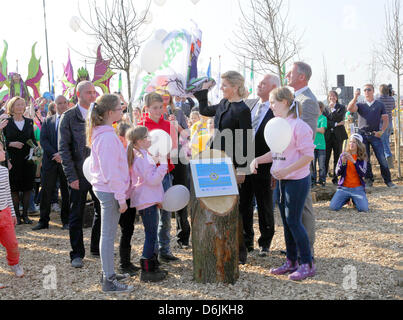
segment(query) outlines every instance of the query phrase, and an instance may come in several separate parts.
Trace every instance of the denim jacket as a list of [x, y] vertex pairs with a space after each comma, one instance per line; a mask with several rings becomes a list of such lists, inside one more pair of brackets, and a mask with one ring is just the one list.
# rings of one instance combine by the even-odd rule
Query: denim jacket
[[[355, 165], [356, 170], [360, 180], [362, 186], [365, 188], [365, 184], [364, 179], [367, 169], [367, 161], [359, 160], [357, 158]], [[347, 171], [347, 163], [343, 165], [342, 159], [342, 155], [341, 155], [338, 161], [338, 163], [336, 169], [336, 175], [342, 177], [339, 179], [338, 186], [342, 187], [344, 183]]]

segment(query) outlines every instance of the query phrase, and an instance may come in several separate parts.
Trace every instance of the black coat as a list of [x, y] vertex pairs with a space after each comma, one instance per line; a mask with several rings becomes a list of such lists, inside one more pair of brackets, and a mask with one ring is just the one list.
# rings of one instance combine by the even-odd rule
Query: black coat
[[335, 106], [335, 111], [331, 112], [329, 108], [324, 108], [323, 114], [327, 119], [327, 128], [325, 132], [325, 140], [330, 142], [330, 139], [335, 139], [339, 142], [343, 142], [344, 140], [348, 139], [348, 136], [344, 126], [335, 126], [336, 122], [339, 123], [345, 120], [346, 107], [338, 103]]
[[[271, 151], [267, 144], [264, 136], [264, 132], [266, 125], [274, 116], [273, 111], [269, 108], [260, 125], [256, 133], [254, 141], [255, 147], [255, 157], [261, 156]], [[268, 164], [262, 164], [258, 166], [257, 173], [257, 177], [264, 179], [270, 179], [270, 171], [272, 164], [270, 163]], [[260, 99], [250, 100], [244, 101], [250, 108], [252, 112], [256, 112], [256, 108], [260, 102]]]
[[[58, 164], [55, 160], [52, 160], [54, 154], [58, 152], [58, 145], [56, 127], [56, 119], [57, 115], [53, 115], [53, 116], [46, 118], [42, 125], [40, 136], [40, 143], [43, 150], [42, 169], [46, 171]], [[59, 124], [60, 126], [60, 119]]]
[[[249, 108], [244, 101], [230, 103], [227, 99], [224, 99], [217, 105], [208, 106], [208, 90], [203, 90], [193, 94], [199, 102], [200, 115], [210, 117], [214, 117], [214, 128], [218, 130], [218, 132], [213, 141], [212, 148], [225, 151], [228, 156], [232, 158], [235, 168], [240, 167], [247, 167], [251, 160], [249, 158], [253, 157], [253, 154], [248, 155], [247, 150], [248, 145], [251, 146], [253, 137], [252, 131], [247, 129], [252, 129], [251, 118], [251, 113]], [[230, 135], [232, 138], [232, 144], [226, 148], [226, 138], [229, 145]], [[241, 157], [248, 158], [247, 162], [243, 161], [239, 162]], [[232, 146], [232, 150], [228, 149]]]
[[[35, 176], [35, 166], [33, 162], [28, 160], [31, 147], [25, 143], [30, 139], [37, 146], [34, 133], [33, 120], [28, 118], [23, 117], [25, 121], [22, 131], [19, 130], [12, 117], [10, 117], [7, 125], [3, 130], [4, 135], [9, 158], [13, 168], [10, 171], [10, 181], [11, 191], [27, 191], [32, 190]], [[24, 144], [22, 149], [13, 148], [8, 145], [12, 142], [20, 142]]]
[[90, 154], [90, 150], [86, 145], [86, 122], [82, 115], [78, 105], [66, 111], [61, 117], [58, 130], [58, 147], [59, 153], [62, 159], [62, 164], [64, 172], [69, 183], [78, 180], [88, 183], [83, 174], [82, 167], [85, 160]]

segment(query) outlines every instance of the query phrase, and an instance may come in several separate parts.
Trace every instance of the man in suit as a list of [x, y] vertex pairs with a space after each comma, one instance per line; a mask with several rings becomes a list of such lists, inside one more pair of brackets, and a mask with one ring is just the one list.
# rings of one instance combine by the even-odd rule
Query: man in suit
[[72, 266], [76, 268], [82, 268], [83, 264], [82, 260], [85, 255], [85, 251], [83, 239], [83, 215], [86, 203], [88, 191], [90, 193], [94, 202], [95, 212], [91, 236], [91, 252], [93, 256], [99, 257], [99, 247], [101, 220], [100, 204], [93, 191], [91, 185], [84, 176], [82, 168], [85, 160], [90, 154], [90, 150], [87, 146], [86, 141], [86, 124], [87, 114], [91, 104], [96, 100], [96, 93], [94, 85], [88, 81], [83, 81], [78, 84], [77, 89], [78, 104], [74, 107], [66, 111], [62, 116], [60, 121], [58, 139], [59, 153], [62, 159], [62, 165], [70, 187], [70, 207], [69, 226], [70, 240], [72, 248], [70, 255]]
[[40, 206], [40, 218], [39, 222], [32, 230], [48, 229], [49, 225], [52, 198], [56, 185], [57, 179], [59, 179], [62, 199], [61, 217], [63, 228], [64, 230], [68, 230], [69, 206], [70, 205], [69, 196], [68, 184], [61, 164], [62, 160], [59, 152], [58, 151], [58, 128], [60, 123], [60, 119], [63, 113], [67, 110], [68, 102], [66, 98], [62, 95], [57, 97], [55, 101], [57, 113], [51, 117], [48, 117], [43, 123], [40, 136], [40, 144], [43, 149], [42, 170], [41, 176], [42, 178], [41, 185], [42, 183]]
[[195, 105], [194, 101], [190, 98], [187, 98], [187, 99], [176, 96], [175, 97], [175, 106], [181, 109], [186, 116], [187, 117], [189, 118], [193, 108]]
[[[253, 197], [255, 197], [257, 202], [260, 237], [258, 241], [260, 249], [259, 256], [264, 257], [269, 251], [275, 230], [272, 200], [271, 176], [270, 173], [271, 163], [264, 165], [260, 165], [255, 175], [247, 175], [244, 182], [240, 188], [240, 212], [243, 218], [244, 238], [245, 244], [249, 251], [253, 250], [254, 237], [253, 224]], [[251, 99], [244, 101], [251, 110], [252, 124], [255, 148], [255, 156], [258, 157], [263, 155], [270, 151], [264, 137], [264, 130], [268, 121], [274, 117], [272, 110], [270, 108], [269, 97], [272, 90], [280, 86], [280, 81], [278, 77], [273, 75], [266, 75], [259, 84], [257, 90], [258, 99]]]
[[[312, 70], [310, 66], [303, 62], [295, 62], [291, 70], [287, 75], [288, 85], [294, 88], [296, 101], [300, 103], [302, 107], [302, 115], [301, 119], [307, 123], [311, 127], [313, 135], [312, 138], [314, 140], [317, 127], [317, 122], [320, 112], [319, 105], [315, 96], [308, 86], [309, 81], [312, 75]], [[310, 243], [312, 256], [314, 256], [315, 228], [315, 217], [313, 209], [312, 196], [309, 191], [305, 204], [302, 216], [302, 221], [308, 235]]]

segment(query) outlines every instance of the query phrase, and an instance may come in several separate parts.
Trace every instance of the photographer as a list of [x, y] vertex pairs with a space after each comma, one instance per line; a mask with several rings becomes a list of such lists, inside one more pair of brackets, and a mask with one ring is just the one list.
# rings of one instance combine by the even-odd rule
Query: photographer
[[[365, 103], [356, 103], [360, 93], [357, 90], [353, 99], [348, 106], [348, 112], [358, 112], [358, 121], [359, 133], [363, 138], [363, 142], [366, 147], [368, 158], [368, 169], [366, 175], [366, 184], [371, 187], [374, 181], [370, 159], [370, 145], [373, 149], [376, 157], [380, 165], [382, 176], [386, 185], [391, 188], [396, 188], [396, 184], [392, 183], [389, 167], [384, 155], [383, 145], [381, 139], [381, 137], [388, 127], [389, 123], [389, 118], [386, 112], [384, 104], [380, 101], [374, 99], [374, 88], [372, 84], [368, 84], [364, 86]], [[380, 131], [381, 120], [383, 124], [382, 128]]]
[[393, 134], [393, 124], [392, 113], [396, 105], [393, 96], [393, 90], [391, 85], [382, 84], [379, 90], [381, 95], [378, 100], [382, 102], [385, 106], [385, 109], [389, 119], [389, 124], [381, 138], [382, 143], [384, 148], [384, 154], [388, 164], [389, 168], [394, 168], [393, 156], [390, 147], [390, 135]]

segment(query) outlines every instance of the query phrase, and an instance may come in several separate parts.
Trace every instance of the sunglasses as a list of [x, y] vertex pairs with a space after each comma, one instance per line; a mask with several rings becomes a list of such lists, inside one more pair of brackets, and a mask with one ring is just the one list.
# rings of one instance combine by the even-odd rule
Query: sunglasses
[[367, 88], [363, 90], [365, 91], [363, 92], [371, 92], [372, 90], [373, 89]]

